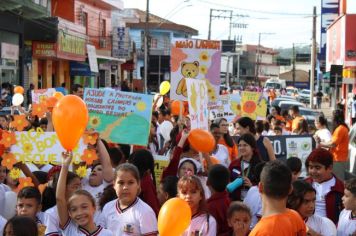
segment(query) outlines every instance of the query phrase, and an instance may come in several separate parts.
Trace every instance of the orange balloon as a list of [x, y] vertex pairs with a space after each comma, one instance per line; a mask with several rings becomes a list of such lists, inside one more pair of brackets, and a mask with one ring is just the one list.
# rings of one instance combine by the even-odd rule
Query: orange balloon
[[[220, 164], [220, 162], [216, 157], [210, 156], [210, 159], [212, 163], [212, 165]], [[205, 170], [208, 170], [207, 162], [206, 159], [203, 159], [203, 165]]]
[[58, 100], [59, 100], [65, 96], [60, 92], [59, 93], [58, 91], [54, 93], [53, 96], [54, 97]]
[[53, 109], [54, 108], [58, 101], [57, 98], [53, 97], [50, 97], [45, 100], [45, 104], [47, 108], [51, 113]]
[[191, 218], [191, 210], [187, 202], [179, 198], [172, 198], [167, 201], [164, 204], [161, 208], [158, 217], [158, 230], [160, 236], [180, 236], [187, 229], [190, 224]]
[[66, 150], [71, 151], [75, 148], [79, 140], [83, 134], [87, 125], [89, 119], [88, 110], [85, 103], [80, 97], [73, 95], [67, 95], [62, 98], [54, 107], [52, 115], [53, 125], [61, 144]]
[[205, 130], [201, 129], [195, 129], [191, 131], [188, 137], [189, 144], [190, 144], [193, 149], [200, 152], [207, 153], [211, 152], [214, 148], [216, 143], [214, 138], [211, 133]]
[[[174, 115], [180, 115], [181, 103], [183, 102], [176, 100], [172, 102], [171, 105], [171, 114]], [[182, 107], [182, 115], [184, 112], [184, 107]]]
[[17, 93], [24, 94], [24, 88], [21, 86], [16, 86], [14, 89], [14, 93]]

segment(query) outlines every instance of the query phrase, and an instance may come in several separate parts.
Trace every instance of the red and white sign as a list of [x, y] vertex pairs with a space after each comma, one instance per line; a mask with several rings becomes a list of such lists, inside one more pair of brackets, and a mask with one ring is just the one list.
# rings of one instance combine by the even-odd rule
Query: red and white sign
[[56, 45], [55, 43], [39, 42], [33, 42], [32, 45], [33, 56], [36, 57], [47, 57], [45, 58], [52, 57], [56, 57]]
[[343, 65], [346, 69], [346, 67], [356, 67], [356, 33], [354, 27], [356, 24], [356, 15], [345, 15], [340, 17], [328, 28], [327, 33], [326, 71], [330, 71], [331, 64]]
[[18, 60], [19, 58], [19, 46], [14, 44], [5, 43], [1, 43], [1, 58], [6, 59]]

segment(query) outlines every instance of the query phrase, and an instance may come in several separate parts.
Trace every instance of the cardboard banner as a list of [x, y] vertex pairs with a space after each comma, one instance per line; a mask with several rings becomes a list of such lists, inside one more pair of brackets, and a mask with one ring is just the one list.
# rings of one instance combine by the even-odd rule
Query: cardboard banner
[[53, 96], [53, 95], [56, 91], [56, 89], [52, 88], [47, 88], [49, 89], [33, 90], [31, 91], [32, 97], [32, 103], [37, 104], [39, 104], [43, 102], [48, 98]]
[[209, 108], [210, 116], [209, 115], [210, 120], [214, 120], [220, 118], [225, 118], [229, 123], [234, 121], [236, 118], [241, 116], [241, 97], [239, 93], [234, 94], [224, 95], [219, 96], [219, 98], [217, 102], [211, 103], [208, 104]]
[[168, 166], [169, 162], [169, 158], [168, 156], [158, 155], [153, 155], [154, 159], [154, 167], [156, 183], [157, 189], [159, 186], [163, 170]]
[[247, 91], [243, 91], [242, 93], [241, 102], [241, 116], [244, 116], [249, 117], [254, 120], [263, 120], [266, 118], [267, 110], [267, 103], [268, 99], [265, 95], [264, 93], [252, 92]]
[[170, 98], [173, 100], [187, 100], [188, 98], [186, 78], [191, 78], [197, 80], [201, 80], [207, 82], [209, 101], [216, 102], [219, 95], [221, 78], [220, 80], [221, 50], [221, 45], [220, 41], [213, 41], [194, 39], [177, 38], [172, 41], [171, 48], [171, 83]]
[[[302, 170], [301, 177], [307, 176], [307, 174], [305, 166], [305, 162], [307, 158], [312, 151], [316, 146], [314, 138], [310, 135], [282, 135], [278, 136], [266, 136], [272, 143], [272, 144], [276, 158], [284, 161], [291, 157], [297, 157], [301, 160], [302, 164]], [[238, 137], [234, 135], [234, 140], [237, 141]]]
[[152, 107], [153, 96], [144, 94], [125, 92], [119, 91], [109, 88], [99, 89], [85, 88], [84, 95], [84, 100], [87, 105], [89, 112], [89, 121], [88, 128], [92, 128], [100, 133], [101, 138], [109, 142], [125, 144], [129, 144], [147, 146], [151, 123]]
[[209, 130], [208, 123], [209, 114], [208, 111], [208, 97], [207, 95], [208, 91], [207, 86], [205, 82], [200, 80], [188, 79], [187, 77], [186, 81], [188, 96], [189, 111], [191, 123], [191, 129], [195, 129], [198, 128], [206, 130]]
[[[10, 147], [10, 152], [15, 155], [17, 161], [20, 161], [25, 163], [44, 164], [60, 165], [62, 162], [62, 157], [61, 153], [66, 151], [61, 145], [59, 140], [55, 132], [43, 132], [40, 128], [36, 132], [32, 130], [25, 132], [15, 132], [17, 142]], [[78, 164], [81, 162], [81, 156], [87, 147], [83, 142], [81, 138], [77, 148], [73, 150], [73, 163]]]

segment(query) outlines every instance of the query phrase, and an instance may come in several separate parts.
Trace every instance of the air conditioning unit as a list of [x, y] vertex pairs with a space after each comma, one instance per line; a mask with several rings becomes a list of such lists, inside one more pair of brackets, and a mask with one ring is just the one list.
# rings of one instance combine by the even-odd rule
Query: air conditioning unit
[[101, 39], [100, 38], [99, 43], [100, 48], [106, 48], [107, 44], [106, 39]]

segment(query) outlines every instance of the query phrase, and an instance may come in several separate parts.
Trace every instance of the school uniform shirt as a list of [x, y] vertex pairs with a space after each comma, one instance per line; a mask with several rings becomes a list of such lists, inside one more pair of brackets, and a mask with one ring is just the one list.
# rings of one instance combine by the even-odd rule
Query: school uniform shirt
[[323, 217], [327, 217], [326, 208], [326, 202], [325, 198], [328, 192], [329, 193], [331, 191], [331, 187], [332, 187], [335, 185], [336, 181], [335, 177], [334, 177], [329, 180], [321, 183], [313, 182], [312, 185], [313, 187], [316, 191], [315, 213], [315, 214]]
[[114, 236], [124, 236], [128, 235], [133, 236], [146, 235], [156, 233], [158, 233], [157, 222], [156, 216], [152, 208], [140, 199], [136, 197], [136, 199], [131, 205], [124, 209], [120, 209], [119, 201], [116, 199], [110, 202], [105, 205], [101, 214], [99, 224], [105, 228], [110, 230]]
[[57, 206], [53, 206], [55, 207], [50, 208], [45, 211], [46, 215], [44, 224], [46, 225], [45, 235], [48, 236], [60, 236], [62, 235], [60, 231], [59, 224], [59, 220]]
[[208, 214], [199, 214], [192, 217], [191, 222], [189, 226], [184, 232], [181, 236], [190, 236], [194, 235], [205, 236], [216, 236], [217, 234], [217, 225], [216, 221], [214, 217]]
[[243, 201], [250, 209], [252, 216], [250, 228], [252, 228], [256, 225], [258, 221], [262, 216], [262, 203], [261, 196], [260, 194], [257, 186], [252, 186], [248, 191], [244, 200]]
[[98, 229], [92, 233], [89, 232], [85, 229], [79, 226], [69, 219], [67, 224], [62, 228], [61, 227], [61, 232], [63, 236], [113, 236], [113, 233], [109, 230], [102, 228], [104, 227], [98, 226]]
[[217, 223], [217, 235], [226, 235], [231, 233], [232, 229], [228, 226], [227, 217], [227, 213], [229, 206], [231, 202], [228, 192], [226, 190], [222, 192], [217, 192], [213, 194], [212, 195], [207, 201], [207, 205], [208, 213], [215, 218], [215, 219]]
[[[59, 224], [59, 219], [57, 206], [55, 205], [54, 207], [50, 208], [45, 211], [44, 224], [46, 226], [45, 235], [48, 236], [60, 236], [62, 235], [61, 230]], [[95, 225], [99, 225], [98, 222], [99, 214], [97, 211], [94, 216], [94, 222], [97, 224]]]
[[7, 221], [7, 220], [0, 215], [0, 235], [4, 235], [3, 234], [4, 227]]
[[230, 163], [229, 152], [227, 148], [223, 145], [218, 143], [217, 148], [212, 154], [215, 158], [219, 160], [220, 164], [221, 164], [228, 168], [228, 167]]
[[106, 187], [110, 184], [103, 180], [103, 183], [97, 186], [90, 186], [89, 182], [89, 178], [86, 177], [81, 180], [82, 185], [82, 189], [87, 191], [94, 197], [96, 204], [96, 206], [99, 206], [99, 202], [102, 194], [105, 188]]
[[352, 218], [351, 210], [348, 210], [344, 209], [340, 214], [338, 223], [337, 232], [337, 236], [353, 235], [356, 234], [356, 218]]
[[337, 233], [335, 224], [329, 219], [325, 217], [321, 217], [317, 215], [314, 214], [313, 216], [309, 217], [305, 220], [305, 222], [308, 228], [310, 228], [317, 233], [323, 236], [336, 236], [336, 232]]

